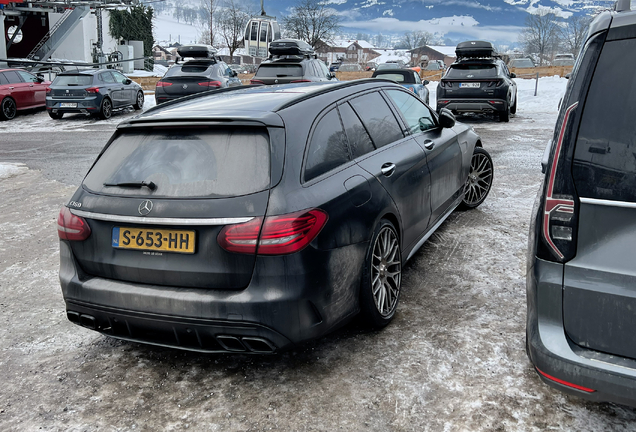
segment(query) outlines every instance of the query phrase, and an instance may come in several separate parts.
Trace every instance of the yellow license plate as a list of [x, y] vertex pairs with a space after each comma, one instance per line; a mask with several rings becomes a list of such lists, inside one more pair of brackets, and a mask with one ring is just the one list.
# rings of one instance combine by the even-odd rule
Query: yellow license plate
[[112, 231], [112, 247], [123, 249], [131, 249], [147, 251], [170, 252], [192, 254], [195, 252], [195, 231], [174, 230], [152, 229], [144, 229], [121, 227], [114, 227]]

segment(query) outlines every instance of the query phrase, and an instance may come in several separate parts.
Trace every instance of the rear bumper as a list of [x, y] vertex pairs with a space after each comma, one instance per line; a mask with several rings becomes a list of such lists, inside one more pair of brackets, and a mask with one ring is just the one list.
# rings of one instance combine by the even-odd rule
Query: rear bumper
[[505, 112], [508, 108], [507, 101], [503, 99], [458, 99], [438, 98], [437, 103], [437, 109], [446, 108], [452, 111], [461, 113], [464, 112]]
[[[358, 311], [358, 291], [362, 266], [367, 244], [358, 244], [327, 251], [319, 251], [303, 258], [303, 252], [283, 257], [259, 257], [250, 285], [242, 290], [223, 290], [188, 288], [139, 284], [83, 275], [67, 243], [60, 242], [60, 279], [69, 319], [75, 323], [110, 336], [133, 341], [182, 349], [206, 352], [274, 352], [300, 342], [322, 336], [345, 322]], [[329, 271], [329, 264], [347, 261], [350, 265], [338, 267], [338, 274]], [[309, 270], [302, 267], [304, 262], [310, 263]]]
[[618, 357], [578, 346], [569, 339], [563, 326], [563, 287], [562, 283], [563, 273], [563, 265], [535, 258], [527, 274], [527, 299], [528, 305], [526, 335], [528, 356], [535, 368], [552, 377], [593, 391], [584, 391], [555, 381], [539, 374], [540, 378], [547, 384], [560, 390], [593, 401], [608, 401], [636, 407], [636, 360]]
[[[85, 98], [58, 98], [47, 96], [46, 99], [46, 110], [56, 113], [80, 113], [95, 112], [100, 109], [101, 99], [95, 96]], [[62, 107], [62, 104], [76, 104], [76, 107]]]

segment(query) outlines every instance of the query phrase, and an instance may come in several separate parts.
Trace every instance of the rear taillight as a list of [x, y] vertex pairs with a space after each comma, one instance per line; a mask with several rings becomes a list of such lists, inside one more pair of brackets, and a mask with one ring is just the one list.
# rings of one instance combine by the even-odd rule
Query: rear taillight
[[446, 104], [450, 103], [450, 100], [440, 100], [438, 101], [437, 102], [438, 105]]
[[575, 246], [574, 242], [575, 215], [575, 201], [573, 188], [566, 187], [571, 183], [570, 170], [566, 167], [562, 167], [559, 171], [559, 160], [563, 158], [562, 151], [565, 133], [572, 113], [578, 105], [577, 101], [566, 110], [554, 151], [554, 155], [548, 175], [541, 224], [542, 237], [552, 256], [541, 256], [541, 258], [564, 262], [573, 257]]
[[219, 81], [206, 81], [204, 82], [199, 82], [198, 85], [201, 86], [208, 87], [217, 88], [221, 87], [222, 83]]
[[504, 84], [504, 80], [500, 80], [496, 82], [496, 87], [500, 87]]
[[52, 91], [50, 87], [46, 87], [46, 89], [45, 89], [47, 94], [51, 93], [51, 91]]
[[264, 85], [264, 82], [262, 80], [252, 79], [250, 80], [250, 84], [260, 84]]
[[537, 372], [541, 375], [549, 380], [553, 381], [562, 385], [569, 387], [589, 393], [591, 393], [595, 392], [595, 390], [590, 388], [588, 388], [575, 384], [569, 382], [564, 380], [559, 379], [548, 374], [544, 372], [537, 368], [536, 367]]
[[452, 82], [441, 81], [440, 83], [442, 87], [447, 87], [451, 88], [452, 86]]
[[224, 249], [231, 252], [267, 255], [277, 255], [290, 254], [302, 250], [317, 236], [324, 226], [328, 219], [327, 213], [318, 209], [312, 209], [279, 216], [271, 216], [264, 218], [256, 218], [246, 223], [226, 226], [222, 229], [217, 238], [219, 245]]
[[57, 225], [58, 237], [63, 240], [76, 241], [81, 241], [85, 240], [90, 236], [91, 232], [90, 228], [85, 219], [72, 214], [70, 210], [66, 207], [62, 207], [58, 216]]
[[99, 93], [99, 88], [97, 87], [90, 87], [85, 89], [85, 91], [88, 93], [95, 94]]
[[302, 79], [298, 80], [292, 80], [291, 83], [296, 83], [311, 82], [310, 80]]
[[156, 87], [165, 87], [172, 86], [172, 83], [168, 82], [159, 81], [156, 83]]

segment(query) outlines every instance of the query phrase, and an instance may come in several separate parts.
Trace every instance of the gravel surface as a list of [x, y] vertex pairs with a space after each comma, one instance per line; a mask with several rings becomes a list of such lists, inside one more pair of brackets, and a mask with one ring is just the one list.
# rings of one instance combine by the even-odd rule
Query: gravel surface
[[[59, 258], [55, 222], [59, 208], [71, 195], [92, 159], [109, 135], [106, 125], [82, 126], [89, 131], [56, 131], [36, 139], [0, 129], [0, 162], [23, 162], [28, 167], [6, 168], [0, 179], [0, 303], [0, 371], [0, 430], [193, 430], [446, 431], [542, 431], [546, 430], [619, 431], [635, 430], [636, 410], [612, 404], [589, 403], [553, 390], [540, 381], [525, 355], [525, 258], [530, 210], [541, 178], [540, 161], [545, 144], [550, 139], [557, 112], [520, 114], [506, 124], [482, 117], [462, 118], [476, 129], [495, 162], [494, 188], [485, 203], [475, 211], [455, 212], [404, 268], [403, 291], [395, 321], [381, 332], [368, 332], [353, 323], [327, 337], [282, 354], [270, 356], [208, 355], [164, 349], [109, 339], [67, 322], [57, 276]], [[74, 164], [63, 160], [67, 152]], [[86, 151], [77, 155], [76, 144]]]

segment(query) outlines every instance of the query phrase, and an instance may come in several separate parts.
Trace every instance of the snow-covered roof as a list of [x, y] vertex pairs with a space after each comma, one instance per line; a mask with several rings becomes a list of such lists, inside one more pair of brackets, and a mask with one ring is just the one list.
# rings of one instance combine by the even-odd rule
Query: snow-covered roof
[[457, 46], [428, 46], [428, 47], [445, 55], [445, 56], [452, 57], [456, 57], [455, 51], [456, 47]]
[[328, 44], [329, 46], [337, 48], [346, 48], [353, 44], [353, 43], [357, 43], [361, 48], [366, 49], [364, 48], [374, 49], [374, 46], [370, 43], [366, 41], [362, 40], [340, 39], [338, 39], [333, 41], [333, 43]]
[[373, 59], [373, 61], [379, 64], [388, 62], [389, 61], [394, 61], [401, 60], [406, 63], [410, 63], [411, 59], [411, 55], [407, 50], [383, 49], [376, 49], [374, 50], [380, 54], [380, 56]]

